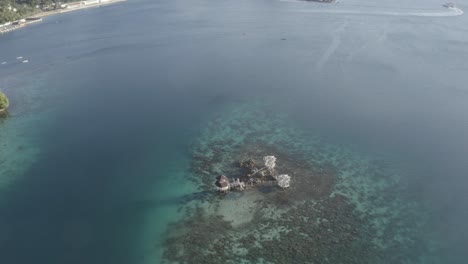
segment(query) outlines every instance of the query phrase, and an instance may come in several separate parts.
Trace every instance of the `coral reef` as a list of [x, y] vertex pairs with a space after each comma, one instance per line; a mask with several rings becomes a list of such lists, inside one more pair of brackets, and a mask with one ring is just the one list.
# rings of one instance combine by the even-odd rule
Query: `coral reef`
[[[292, 176], [289, 188], [284, 190], [275, 185], [261, 185], [243, 192], [206, 196], [195, 205], [187, 206], [187, 217], [173, 225], [167, 235], [165, 261], [181, 263], [400, 263], [411, 260], [411, 250], [417, 243], [416, 237], [424, 221], [417, 204], [403, 199], [400, 194], [404, 186], [401, 175], [378, 162], [348, 149], [323, 143], [318, 137], [312, 137], [297, 129], [282, 116], [273, 114], [262, 107], [249, 106], [235, 109], [210, 122], [194, 142], [192, 148], [193, 154], [191, 180], [199, 186], [200, 191], [213, 190], [213, 176], [223, 174], [235, 178], [248, 179], [265, 157], [273, 154], [277, 159], [274, 167], [275, 173], [268, 173], [271, 178], [278, 171]], [[272, 164], [271, 159], [265, 161]]]

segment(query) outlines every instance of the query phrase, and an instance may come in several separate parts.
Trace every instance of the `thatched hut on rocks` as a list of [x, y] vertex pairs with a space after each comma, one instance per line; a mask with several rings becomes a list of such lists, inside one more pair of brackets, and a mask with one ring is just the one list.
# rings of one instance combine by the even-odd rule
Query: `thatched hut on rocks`
[[290, 186], [290, 182], [291, 178], [289, 175], [285, 174], [281, 174], [276, 178], [278, 186], [279, 186], [284, 189]]
[[222, 192], [226, 192], [230, 190], [237, 190], [242, 191], [246, 189], [263, 186], [276, 184], [283, 189], [288, 188], [290, 184], [291, 177], [286, 174], [279, 175], [275, 168], [277, 160], [275, 156], [264, 156], [264, 167], [260, 168], [257, 168], [253, 159], [249, 159], [245, 161], [240, 161], [238, 164], [241, 169], [242, 177], [234, 179], [230, 182], [226, 176], [222, 175], [216, 177], [216, 181], [215, 183], [217, 191]]
[[222, 192], [226, 192], [228, 191], [230, 187], [230, 183], [228, 178], [224, 175], [221, 175], [216, 177], [216, 181], [215, 184], [217, 188], [217, 191]]

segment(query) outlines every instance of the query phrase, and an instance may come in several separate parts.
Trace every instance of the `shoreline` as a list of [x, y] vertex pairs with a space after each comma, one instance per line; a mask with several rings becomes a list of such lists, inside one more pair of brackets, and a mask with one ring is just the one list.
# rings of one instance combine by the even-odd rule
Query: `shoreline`
[[[82, 6], [78, 7], [69, 8], [65, 9], [61, 9], [49, 11], [42, 12], [28, 18], [42, 18], [53, 15], [58, 14], [64, 13], [71, 12], [84, 9], [95, 7], [103, 6], [128, 1], [126, 0], [107, 0], [109, 1], [93, 4], [86, 4]], [[78, 3], [76, 2], [69, 2], [72, 3]]]
[[71, 12], [79, 10], [108, 5], [122, 2], [126, 2], [128, 0], [108, 0], [104, 2], [95, 3], [91, 4], [86, 4], [85, 1], [70, 2], [69, 4], [77, 3], [81, 2], [82, 5], [74, 7], [58, 9], [49, 11], [43, 11], [27, 17], [16, 21], [10, 22], [10, 24], [4, 25], [0, 28], [0, 35], [17, 30], [31, 24], [36, 23], [42, 21], [46, 17], [58, 14]]

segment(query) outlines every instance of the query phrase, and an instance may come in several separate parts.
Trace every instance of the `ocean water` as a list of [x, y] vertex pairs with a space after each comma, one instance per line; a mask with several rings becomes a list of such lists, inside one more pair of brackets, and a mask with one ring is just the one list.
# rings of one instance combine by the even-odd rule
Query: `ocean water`
[[[439, 1], [383, 1], [372, 3], [361, 0], [341, 1], [335, 5], [271, 0], [207, 1], [138, 0], [47, 17], [44, 21], [0, 37], [0, 72], [0, 88], [12, 101], [8, 117], [0, 119], [0, 263], [169, 263], [177, 260], [189, 263], [392, 263], [465, 263], [468, 234], [467, 179], [468, 134], [467, 99], [468, 19], [457, 10], [444, 9]], [[210, 186], [217, 173], [236, 175], [239, 169], [232, 165], [245, 157], [259, 159], [267, 153], [278, 156], [278, 167], [293, 177], [291, 189], [283, 191], [272, 188], [217, 197]], [[462, 1], [456, 5], [463, 10], [468, 4]], [[30, 61], [21, 64], [19, 56]]]

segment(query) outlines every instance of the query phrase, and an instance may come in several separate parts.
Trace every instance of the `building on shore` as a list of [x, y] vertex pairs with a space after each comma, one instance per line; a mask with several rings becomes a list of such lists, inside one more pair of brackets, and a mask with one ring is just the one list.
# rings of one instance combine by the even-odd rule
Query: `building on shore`
[[70, 9], [82, 7], [84, 4], [85, 6], [85, 2], [83, 1], [80, 1], [76, 2], [71, 2], [66, 4], [66, 8], [65, 6], [64, 8]]
[[92, 5], [101, 3], [101, 0], [87, 0], [89, 1], [84, 1], [85, 5]]

